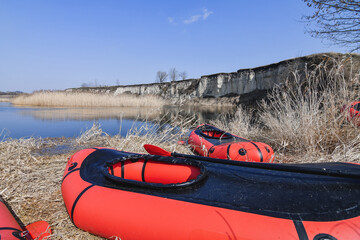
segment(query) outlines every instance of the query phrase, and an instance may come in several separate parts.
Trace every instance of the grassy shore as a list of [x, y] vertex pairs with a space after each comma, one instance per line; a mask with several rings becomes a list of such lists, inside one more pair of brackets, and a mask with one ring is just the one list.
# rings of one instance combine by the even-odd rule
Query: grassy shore
[[[74, 226], [68, 216], [62, 199], [61, 190], [61, 182], [67, 158], [77, 151], [84, 148], [103, 146], [124, 150], [131, 152], [146, 153], [142, 146], [146, 143], [154, 144], [171, 151], [190, 153], [184, 146], [177, 145], [177, 141], [188, 129], [187, 120], [181, 120], [180, 128], [180, 132], [176, 129], [162, 125], [145, 124], [138, 128], [133, 128], [131, 132], [124, 138], [120, 136], [110, 136], [101, 130], [100, 125], [95, 125], [74, 139], [41, 139], [37, 138], [23, 139], [9, 139], [0, 141], [0, 194], [7, 202], [25, 225], [38, 220], [44, 220], [49, 222], [54, 232], [52, 239], [102, 239], [78, 229]], [[53, 150], [60, 145], [70, 146], [67, 152], [60, 154]], [[161, 130], [154, 129], [161, 126]], [[149, 133], [144, 136], [143, 133]]]
[[[347, 111], [340, 111], [343, 105], [355, 100], [359, 97], [360, 75], [359, 68], [350, 69], [344, 64], [352, 59], [344, 59], [339, 61], [328, 59], [321, 64], [309, 68], [304, 76], [295, 70], [292, 75], [288, 77], [286, 83], [280, 86], [269, 95], [267, 100], [262, 102], [257, 110], [249, 109], [241, 105], [231, 121], [220, 118], [210, 123], [237, 135], [257, 141], [262, 141], [272, 146], [276, 154], [275, 162], [295, 163], [320, 162], [351, 162], [360, 163], [360, 131], [358, 126], [346, 120]], [[67, 158], [79, 149], [90, 147], [109, 147], [132, 152], [144, 153], [143, 144], [155, 144], [169, 151], [192, 154], [184, 145], [177, 145], [177, 141], [185, 137], [189, 129], [200, 124], [196, 119], [184, 119], [174, 118], [168, 123], [181, 129], [175, 132], [175, 127], [165, 127], [161, 125], [145, 124], [139, 128], [133, 128], [126, 137], [116, 136], [110, 136], [102, 131], [100, 126], [96, 125], [75, 139], [3, 139], [0, 143], [0, 177], [0, 193], [13, 209], [20, 219], [26, 224], [38, 220], [45, 220], [49, 222], [54, 230], [53, 239], [100, 239], [77, 228], [71, 223], [62, 200], [61, 191], [61, 181]], [[62, 144], [67, 144], [70, 148], [63, 153], [53, 154], [52, 149]]]
[[71, 92], [55, 92], [46, 91], [42, 92], [36, 92], [32, 94], [28, 95], [21, 95], [11, 100], [14, 105], [40, 106], [49, 107], [157, 107], [165, 105], [165, 101], [159, 97], [150, 95], [139, 96], [128, 94], [115, 95], [109, 94], [83, 93], [79, 92], [75, 93]]

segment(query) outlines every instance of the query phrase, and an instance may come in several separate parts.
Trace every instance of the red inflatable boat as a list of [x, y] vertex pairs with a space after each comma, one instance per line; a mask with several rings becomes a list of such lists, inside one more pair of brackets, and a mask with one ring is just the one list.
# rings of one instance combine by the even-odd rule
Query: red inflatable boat
[[347, 120], [358, 126], [360, 126], [360, 101], [355, 101], [350, 104], [350, 106], [343, 106], [343, 107], [342, 111], [346, 111], [344, 110], [348, 109], [347, 116]]
[[[80, 151], [72, 156], [67, 163], [62, 182], [62, 193], [66, 208], [71, 220], [78, 228], [109, 239], [136, 240], [142, 239], [151, 240], [213, 240], [245, 239], [328, 240], [360, 239], [360, 165], [340, 163], [306, 164], [296, 165], [261, 163], [246, 163], [250, 167], [243, 166], [244, 162], [220, 160], [226, 163], [199, 161], [188, 158], [182, 158], [147, 155], [141, 155], [110, 149], [93, 148]], [[294, 166], [300, 170], [296, 172], [282, 170], [266, 169], [273, 166]], [[324, 170], [337, 174], [334, 175], [320, 175]], [[313, 171], [301, 171], [301, 169], [312, 169]]]
[[195, 129], [191, 132], [187, 142], [194, 152], [202, 156], [206, 156], [216, 158], [241, 161], [262, 162], [272, 162], [274, 158], [274, 154], [273, 150], [269, 145], [260, 142], [256, 142], [243, 138], [234, 135], [207, 124], [202, 124]]
[[50, 240], [51, 231], [50, 227], [48, 223], [44, 221], [40, 221], [30, 224], [23, 228], [19, 224], [15, 219], [12, 214], [9, 210], [2, 198], [0, 196], [0, 240], [17, 240], [21, 239], [28, 240], [39, 240], [46, 239]]

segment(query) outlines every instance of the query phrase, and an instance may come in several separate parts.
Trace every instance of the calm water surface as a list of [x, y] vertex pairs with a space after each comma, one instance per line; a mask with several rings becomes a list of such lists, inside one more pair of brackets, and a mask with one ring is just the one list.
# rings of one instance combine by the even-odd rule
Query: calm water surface
[[75, 137], [93, 126], [94, 123], [99, 123], [103, 131], [111, 135], [121, 134], [124, 137], [133, 126], [140, 127], [144, 122], [145, 118], [149, 121], [162, 117], [165, 119], [180, 113], [184, 115], [190, 115], [194, 114], [203, 122], [216, 118], [222, 112], [231, 111], [228, 109], [219, 109], [215, 110], [203, 109], [179, 109], [175, 108], [161, 109], [111, 108], [48, 108], [26, 107], [20, 107], [14, 106], [10, 103], [6, 102], [0, 102], [0, 140], [6, 137], [16, 138], [41, 137]]

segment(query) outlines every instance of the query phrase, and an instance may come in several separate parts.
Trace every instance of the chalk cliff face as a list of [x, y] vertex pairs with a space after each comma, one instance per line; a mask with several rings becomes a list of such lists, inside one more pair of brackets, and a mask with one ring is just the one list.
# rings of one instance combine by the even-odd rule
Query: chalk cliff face
[[137, 94], [141, 95], [146, 94], [158, 95], [169, 100], [173, 103], [202, 103], [206, 102], [210, 104], [214, 102], [233, 103], [238, 103], [256, 100], [265, 96], [267, 92], [275, 86], [284, 82], [293, 70], [304, 71], [305, 67], [320, 63], [330, 57], [335, 58], [345, 57], [346, 55], [334, 53], [328, 53], [326, 54], [317, 54], [283, 61], [278, 63], [250, 69], [241, 69], [236, 72], [228, 73], [221, 73], [204, 76], [198, 79], [191, 79], [173, 82], [145, 84], [137, 85], [88, 88], [69, 89], [66, 91], [86, 91], [108, 93], [112, 93], [116, 95], [125, 93], [132, 94]]

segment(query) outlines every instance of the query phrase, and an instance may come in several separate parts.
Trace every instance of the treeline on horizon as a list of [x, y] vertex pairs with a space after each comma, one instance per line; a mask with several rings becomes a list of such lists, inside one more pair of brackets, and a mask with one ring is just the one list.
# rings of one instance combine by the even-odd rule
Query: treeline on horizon
[[0, 95], [16, 95], [24, 93], [21, 91], [5, 91], [7, 92], [0, 91]]

